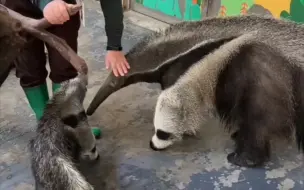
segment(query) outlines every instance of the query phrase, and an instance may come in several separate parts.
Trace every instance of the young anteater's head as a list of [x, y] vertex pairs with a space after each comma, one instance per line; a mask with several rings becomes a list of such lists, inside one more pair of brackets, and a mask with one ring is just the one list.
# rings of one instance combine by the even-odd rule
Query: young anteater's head
[[89, 160], [95, 160], [99, 158], [98, 150], [97, 152], [96, 147], [96, 140], [90, 126], [84, 109], [83, 102], [86, 94], [87, 88], [87, 77], [81, 74], [75, 78], [63, 83], [60, 90], [58, 92], [58, 96], [60, 92], [65, 97], [62, 103], [60, 111], [62, 121], [65, 125], [65, 131], [67, 132], [75, 138], [80, 148], [80, 155], [82, 159]]

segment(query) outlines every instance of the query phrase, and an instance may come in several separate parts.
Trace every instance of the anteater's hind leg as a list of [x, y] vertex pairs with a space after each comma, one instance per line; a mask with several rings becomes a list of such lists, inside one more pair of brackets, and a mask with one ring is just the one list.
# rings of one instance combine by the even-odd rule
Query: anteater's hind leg
[[[240, 166], [248, 167], [252, 167], [261, 166], [264, 162], [268, 160], [270, 156], [270, 146], [269, 139], [266, 135], [262, 134], [257, 130], [257, 132], [254, 128], [260, 128], [260, 126], [256, 127], [255, 126], [255, 124], [250, 124], [246, 126], [246, 124], [244, 124], [241, 128], [241, 129], [233, 133], [232, 136], [233, 140], [236, 142], [236, 146], [235, 151], [227, 156], [228, 161], [233, 164]], [[250, 130], [250, 128], [252, 128], [255, 130]]]
[[296, 115], [295, 116], [295, 124], [296, 142], [298, 146], [299, 150], [303, 151], [304, 154], [304, 151], [304, 104], [304, 90], [303, 92], [304, 86], [304, 82], [303, 84], [304, 78], [304, 74], [302, 68], [297, 68], [297, 66], [294, 70], [293, 77], [294, 77], [293, 81], [294, 85], [294, 99], [295, 105], [294, 107]]
[[239, 129], [232, 135], [232, 137], [236, 143], [236, 147], [234, 152], [227, 156], [228, 161], [236, 165], [247, 167], [254, 167], [263, 165], [270, 157], [270, 138], [274, 135], [278, 135], [282, 137], [287, 137], [291, 135], [292, 121], [292, 101], [286, 90], [274, 90], [275, 83], [272, 83], [272, 89], [259, 86], [251, 86], [251, 88], [246, 91], [251, 93], [244, 94], [236, 103], [238, 105], [236, 110], [233, 111], [232, 114]]
[[230, 130], [229, 123], [235, 124], [239, 130], [230, 137], [236, 141], [236, 147], [234, 152], [228, 155], [229, 162], [240, 166], [251, 167], [260, 166], [269, 158], [270, 152], [270, 137], [276, 135], [283, 137], [288, 137], [292, 134], [294, 111], [292, 92], [292, 68], [290, 63], [281, 54], [271, 47], [259, 42], [251, 42], [241, 48], [238, 53], [230, 58], [229, 62], [219, 75], [216, 88], [216, 106], [219, 116], [228, 124], [227, 128]]

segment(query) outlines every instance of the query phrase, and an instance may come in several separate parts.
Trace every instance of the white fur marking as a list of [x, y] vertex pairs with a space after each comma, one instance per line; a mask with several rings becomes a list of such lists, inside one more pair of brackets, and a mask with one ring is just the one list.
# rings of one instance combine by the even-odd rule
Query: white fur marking
[[70, 184], [73, 186], [69, 189], [72, 190], [93, 190], [93, 188], [84, 178], [72, 165], [71, 163], [60, 157], [59, 156], [56, 160], [59, 166], [63, 169], [65, 174], [68, 176], [69, 184]]
[[218, 74], [223, 69], [225, 65], [229, 63], [227, 60], [233, 55], [237, 53], [243, 45], [251, 43], [252, 40], [254, 40], [254, 36], [256, 33], [256, 31], [252, 31], [251, 33], [245, 34], [239, 37], [228, 42], [222, 46], [217, 49], [216, 51], [209, 54], [204, 58], [197, 63], [190, 67], [187, 72], [177, 80], [176, 84], [170, 88], [182, 88], [183, 85], [189, 86], [189, 85], [199, 89], [201, 94], [205, 100], [209, 102], [212, 106], [214, 102], [214, 91]]
[[77, 86], [72, 86], [70, 84], [66, 91], [66, 96], [68, 97], [75, 93], [76, 89], [77, 91]]
[[159, 149], [163, 149], [173, 144], [174, 143], [169, 140], [163, 140], [159, 139], [155, 134], [152, 138], [152, 141], [155, 147]]

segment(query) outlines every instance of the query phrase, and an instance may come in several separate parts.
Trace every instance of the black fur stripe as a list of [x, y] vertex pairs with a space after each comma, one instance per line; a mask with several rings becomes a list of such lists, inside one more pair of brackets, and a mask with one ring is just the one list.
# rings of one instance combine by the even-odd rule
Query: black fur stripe
[[144, 72], [138, 73], [134, 75], [129, 76], [121, 88], [138, 82], [146, 82], [150, 83], [159, 82], [163, 90], [173, 85], [181, 75], [183, 75], [186, 70], [191, 66], [208, 54], [228, 42], [236, 38], [234, 35], [233, 37], [216, 40], [209, 43], [204, 44], [173, 60], [167, 63], [162, 65], [159, 69], [153, 72]]
[[171, 134], [171, 133], [166, 132], [162, 130], [158, 129], [156, 133], [156, 135], [159, 139], [164, 140], [168, 140], [170, 138]]
[[78, 114], [76, 115], [70, 115], [62, 119], [62, 120], [64, 124], [74, 128], [78, 125], [79, 122], [85, 120], [87, 117], [86, 113], [84, 112], [86, 111], [83, 111]]
[[92, 153], [96, 152], [96, 144], [93, 149], [91, 151]]

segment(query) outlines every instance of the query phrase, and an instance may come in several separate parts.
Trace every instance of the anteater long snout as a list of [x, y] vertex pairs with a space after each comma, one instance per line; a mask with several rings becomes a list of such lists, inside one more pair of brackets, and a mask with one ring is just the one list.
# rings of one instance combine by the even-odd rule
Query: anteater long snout
[[111, 72], [105, 81], [96, 94], [89, 106], [87, 110], [87, 115], [92, 115], [102, 102], [109, 96], [113, 93], [120, 89], [123, 86], [124, 80], [125, 82], [124, 77], [115, 77]]

